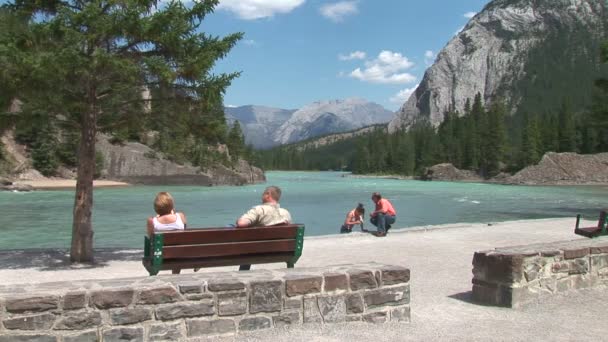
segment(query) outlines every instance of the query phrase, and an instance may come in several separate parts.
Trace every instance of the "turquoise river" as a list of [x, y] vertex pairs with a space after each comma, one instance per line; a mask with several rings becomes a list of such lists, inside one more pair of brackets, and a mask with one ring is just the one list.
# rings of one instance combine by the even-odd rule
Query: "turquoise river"
[[[471, 183], [428, 182], [386, 179], [344, 177], [342, 172], [267, 172], [267, 184], [237, 187], [155, 186], [133, 186], [125, 188], [95, 190], [93, 219], [95, 247], [142, 247], [146, 217], [153, 215], [152, 202], [157, 191], [170, 191], [174, 197], [177, 209], [186, 213], [190, 227], [205, 227], [224, 226], [231, 223], [251, 206], [258, 203], [264, 186], [275, 184], [283, 189], [282, 206], [289, 209], [296, 222], [306, 224], [306, 235], [324, 235], [337, 233], [346, 213], [359, 202], [363, 202], [368, 212], [374, 208], [369, 196], [376, 190], [392, 201], [398, 214], [396, 228], [464, 222], [493, 222], [510, 220], [557, 217], [573, 217], [578, 213], [595, 220], [600, 209], [608, 206], [608, 188], [599, 186], [541, 187], [508, 186]], [[1, 227], [0, 249], [49, 248], [66, 248], [70, 245], [72, 212], [74, 191], [1, 192], [0, 199], [4, 222]], [[366, 223], [366, 228], [372, 228], [371, 224]]]

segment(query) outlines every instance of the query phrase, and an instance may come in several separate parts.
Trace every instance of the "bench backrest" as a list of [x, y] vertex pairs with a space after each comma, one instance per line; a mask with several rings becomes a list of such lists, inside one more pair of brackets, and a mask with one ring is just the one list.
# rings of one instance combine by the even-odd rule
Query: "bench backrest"
[[162, 269], [169, 269], [172, 265], [185, 267], [237, 265], [249, 260], [253, 263], [271, 262], [282, 261], [295, 263], [301, 255], [303, 246], [304, 226], [299, 224], [263, 227], [235, 228], [189, 228], [183, 231], [174, 231], [156, 232], [150, 238], [146, 237], [144, 256], [150, 258], [150, 266]]

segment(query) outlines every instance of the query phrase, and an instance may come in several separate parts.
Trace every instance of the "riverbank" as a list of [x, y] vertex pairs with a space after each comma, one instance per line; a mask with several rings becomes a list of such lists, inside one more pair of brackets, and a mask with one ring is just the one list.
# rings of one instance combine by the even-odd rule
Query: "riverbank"
[[[519, 221], [451, 224], [394, 230], [384, 239], [358, 232], [342, 235], [312, 237], [305, 240], [304, 252], [296, 267], [319, 267], [338, 264], [375, 261], [409, 267], [412, 272], [412, 323], [408, 325], [390, 324], [376, 326], [358, 323], [318, 326], [314, 325], [283, 330], [264, 331], [240, 336], [236, 340], [262, 341], [267, 340], [286, 341], [332, 341], [351, 340], [376, 341], [411, 340], [530, 340], [529, 332], [535, 331], [534, 339], [547, 340], [605, 340], [605, 327], [598, 318], [604, 313], [608, 294], [607, 290], [590, 290], [561, 294], [521, 309], [508, 309], [475, 305], [470, 302], [472, 258], [474, 252], [499, 247], [565, 240], [582, 239], [573, 234], [574, 218], [561, 219], [523, 220]], [[88, 279], [130, 278], [147, 275], [141, 263], [142, 250], [106, 250], [97, 254], [98, 264], [91, 266], [70, 266], [66, 252], [38, 251], [0, 251], [0, 284], [11, 284]], [[254, 265], [253, 269], [284, 268], [284, 264]], [[203, 269], [199, 272], [235, 271], [236, 267]], [[584, 225], [592, 225], [594, 221], [585, 221]], [[185, 275], [192, 270], [184, 270]]]
[[[76, 189], [76, 180], [64, 179], [45, 179], [43, 180], [24, 180], [16, 181], [12, 184], [17, 185], [23, 185], [31, 187], [34, 190], [53, 190]], [[93, 188], [107, 188], [126, 187], [131, 185], [124, 182], [105, 180], [93, 180]]]

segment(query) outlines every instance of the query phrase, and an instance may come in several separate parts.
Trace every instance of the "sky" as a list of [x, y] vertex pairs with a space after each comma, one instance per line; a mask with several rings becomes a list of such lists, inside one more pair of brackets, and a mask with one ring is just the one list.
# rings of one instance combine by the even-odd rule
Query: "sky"
[[203, 22], [203, 31], [217, 35], [223, 35], [233, 32], [245, 32], [244, 39], [215, 67], [216, 72], [242, 71], [242, 75], [228, 88], [224, 101], [226, 106], [263, 105], [287, 109], [296, 109], [315, 101], [359, 97], [378, 103], [390, 110], [397, 110], [421, 80], [427, 67], [432, 64], [437, 54], [474, 14], [480, 11], [489, 1], [485, 0], [358, 0], [346, 1], [324, 0], [221, 0], [218, 9]]
[[[227, 90], [224, 100], [225, 106], [261, 105], [286, 109], [296, 109], [316, 101], [357, 97], [378, 103], [390, 110], [397, 110], [407, 99], [421, 80], [425, 71], [433, 62], [437, 54], [447, 43], [490, 0], [220, 0], [218, 7], [204, 21], [200, 29], [206, 33], [219, 36], [243, 31], [244, 37], [225, 58], [216, 64], [213, 73], [243, 72]], [[180, 0], [187, 3], [194, 0]], [[0, 0], [1, 5], [8, 0]]]

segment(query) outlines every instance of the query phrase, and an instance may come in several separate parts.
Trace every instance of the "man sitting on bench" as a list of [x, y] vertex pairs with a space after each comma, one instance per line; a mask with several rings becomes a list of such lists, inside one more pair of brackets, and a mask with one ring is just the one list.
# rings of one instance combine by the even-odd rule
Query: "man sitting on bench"
[[[292, 221], [290, 213], [285, 209], [280, 207], [279, 201], [281, 196], [281, 189], [276, 186], [269, 186], [264, 191], [262, 195], [262, 204], [253, 207], [239, 218], [236, 222], [236, 228], [259, 226], [271, 226], [283, 224], [290, 224]], [[241, 271], [250, 270], [251, 265], [241, 265], [239, 269]]]

